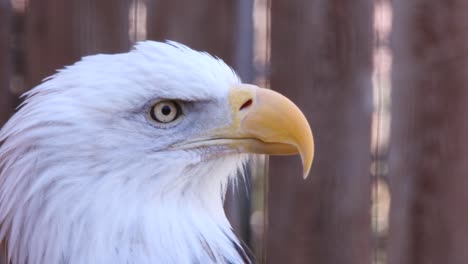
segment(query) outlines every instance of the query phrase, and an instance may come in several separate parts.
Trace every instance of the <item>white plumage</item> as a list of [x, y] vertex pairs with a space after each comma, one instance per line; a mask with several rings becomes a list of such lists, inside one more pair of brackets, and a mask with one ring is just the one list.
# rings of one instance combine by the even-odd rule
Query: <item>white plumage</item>
[[[238, 242], [223, 211], [223, 200], [228, 179], [236, 175], [247, 159], [247, 151], [219, 142], [219, 136], [212, 137], [218, 143], [202, 145], [190, 139], [205, 138], [221, 128], [231, 126], [237, 117], [232, 114], [231, 90], [242, 83], [230, 67], [207, 54], [197, 52], [175, 42], [161, 43], [148, 41], [138, 44], [134, 50], [126, 54], [90, 56], [62, 70], [26, 94], [25, 102], [15, 115], [5, 124], [0, 133], [0, 238], [12, 263], [238, 263], [244, 262]], [[177, 122], [164, 124], [153, 121], [148, 113], [152, 105], [162, 100], [174, 100], [181, 102], [183, 113]], [[182, 147], [184, 142], [191, 143], [190, 147]]]

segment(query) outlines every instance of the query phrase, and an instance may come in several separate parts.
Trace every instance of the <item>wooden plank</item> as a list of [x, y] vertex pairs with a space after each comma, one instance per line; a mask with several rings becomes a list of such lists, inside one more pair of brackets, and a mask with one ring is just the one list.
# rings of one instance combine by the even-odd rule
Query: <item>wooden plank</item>
[[[13, 111], [12, 99], [12, 95], [10, 91], [11, 61], [10, 54], [11, 21], [12, 15], [11, 5], [9, 0], [0, 0], [0, 128], [9, 117]], [[6, 254], [6, 245], [0, 241], [0, 264], [8, 264], [8, 260]]]
[[130, 0], [102, 0], [98, 1], [88, 0], [72, 0], [68, 1], [56, 0], [30, 0], [28, 6], [26, 20], [25, 46], [26, 50], [26, 85], [31, 88], [36, 85], [44, 78], [52, 74], [57, 70], [78, 60], [83, 56], [98, 53], [110, 53], [125, 52], [129, 50], [130, 44], [128, 33], [129, 25], [128, 17]]
[[299, 157], [270, 157], [270, 163], [267, 256], [266, 263], [333, 263], [364, 264], [370, 262], [370, 173], [370, 127], [372, 106], [371, 99], [372, 23], [373, 3], [369, 0], [296, 0], [282, 1], [272, 0], [271, 16], [271, 87], [292, 99], [304, 112], [310, 122], [315, 138], [316, 154], [310, 177], [304, 181]]
[[468, 151], [467, 144], [468, 124], [466, 114], [468, 110], [468, 58], [465, 53], [468, 46], [468, 21], [466, 17], [468, 10], [468, 2], [461, 0], [446, 1], [426, 0], [407, 1], [403, 0], [395, 0], [394, 5], [394, 15], [393, 52], [394, 57], [392, 99], [392, 144], [390, 150], [389, 170], [390, 186], [392, 194], [388, 258], [390, 264], [467, 263], [468, 255], [466, 248], [468, 241], [468, 211], [465, 207], [468, 203]]
[[0, 0], [0, 127], [4, 124], [14, 110], [14, 100], [13, 95], [10, 89], [10, 82], [11, 78], [12, 66], [10, 54], [11, 33], [11, 29], [12, 11], [10, 1], [6, 0]]
[[[11, 95], [9, 87], [10, 83], [11, 63], [10, 56], [10, 46], [11, 22], [12, 12], [11, 5], [9, 0], [0, 0], [0, 128], [9, 117], [12, 111], [11, 99]], [[7, 264], [8, 260], [5, 253], [6, 249], [4, 243], [0, 243], [0, 264]]]
[[214, 0], [189, 1], [179, 0], [152, 0], [148, 2], [148, 13], [147, 18], [148, 24], [147, 35], [148, 39], [161, 41], [168, 40], [178, 41], [189, 46], [194, 49], [207, 51], [211, 54], [219, 57], [231, 65], [234, 60], [234, 36], [236, 24], [235, 21], [235, 1], [231, 0], [224, 1]]

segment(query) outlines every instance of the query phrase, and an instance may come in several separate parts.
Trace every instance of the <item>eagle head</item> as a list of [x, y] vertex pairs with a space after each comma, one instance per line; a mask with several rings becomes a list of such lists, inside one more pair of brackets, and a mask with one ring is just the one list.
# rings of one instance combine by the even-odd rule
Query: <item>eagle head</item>
[[59, 72], [26, 94], [25, 102], [0, 131], [0, 238], [11, 263], [239, 263], [243, 261], [242, 251], [223, 210], [223, 199], [229, 179], [234, 179], [251, 153], [278, 154], [301, 154], [305, 176], [309, 173], [313, 155], [313, 141], [311, 131], [305, 117], [293, 103], [283, 96], [273, 91], [242, 83], [234, 71], [221, 60], [174, 42], [163, 43], [147, 41], [138, 44], [131, 52], [122, 54], [89, 56]]

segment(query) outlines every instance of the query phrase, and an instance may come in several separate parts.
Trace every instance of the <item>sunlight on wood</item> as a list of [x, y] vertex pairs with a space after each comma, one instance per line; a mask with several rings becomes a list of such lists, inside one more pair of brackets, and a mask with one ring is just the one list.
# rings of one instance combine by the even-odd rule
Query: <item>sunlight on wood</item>
[[384, 0], [380, 0], [375, 2], [374, 11], [374, 22], [375, 38], [376, 44], [374, 50], [374, 67], [373, 78], [374, 96], [373, 100], [374, 110], [372, 117], [371, 134], [371, 151], [373, 158], [370, 170], [372, 177], [372, 196], [371, 218], [373, 238], [373, 249], [372, 264], [383, 264], [387, 263], [386, 244], [388, 234], [389, 216], [391, 197], [387, 182], [388, 169], [387, 158], [388, 148], [390, 137], [390, 127], [391, 117], [390, 112], [391, 78], [392, 56], [390, 48], [390, 35], [392, 19], [392, 11], [391, 2]]
[[27, 0], [12, 0], [11, 3], [12, 7], [15, 12], [24, 12], [26, 8], [27, 2]]
[[[257, 155], [257, 158], [251, 163], [252, 179], [251, 178], [252, 186], [252, 200], [250, 221], [251, 233], [251, 239], [252, 249], [258, 263], [264, 263], [265, 249], [267, 236], [266, 232], [267, 220], [267, 206], [266, 202], [268, 192], [267, 188], [268, 174], [268, 157], [265, 155]], [[254, 82], [257, 85], [265, 88], [269, 88], [269, 83], [268, 68], [270, 57], [270, 38], [269, 29], [270, 25], [268, 4], [268, 0], [255, 0], [253, 13], [254, 31], [254, 55], [253, 61], [256, 74]]]
[[146, 22], [147, 16], [146, 1], [138, 0], [133, 0], [130, 6], [129, 11], [129, 36], [130, 40], [134, 43], [140, 41], [145, 40], [147, 36], [146, 28], [148, 23]]

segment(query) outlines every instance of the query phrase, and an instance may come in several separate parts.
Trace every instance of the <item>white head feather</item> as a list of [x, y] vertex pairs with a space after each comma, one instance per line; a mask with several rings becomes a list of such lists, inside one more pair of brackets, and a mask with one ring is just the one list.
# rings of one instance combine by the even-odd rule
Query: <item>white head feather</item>
[[[13, 263], [239, 263], [243, 260], [236, 248], [237, 241], [223, 211], [223, 198], [228, 178], [236, 173], [246, 160], [246, 155], [228, 152], [213, 159], [210, 150], [167, 150], [168, 146], [182, 139], [196, 135], [205, 129], [229, 122], [230, 116], [227, 100], [229, 88], [241, 82], [236, 74], [220, 60], [173, 42], [163, 43], [146, 41], [137, 45], [135, 50], [124, 54], [91, 56], [61, 71], [28, 93], [24, 104], [2, 129], [0, 135], [0, 239], [6, 243], [9, 256]], [[147, 118], [148, 108], [159, 99], [174, 99], [186, 101], [183, 122], [176, 126], [159, 126]]]

